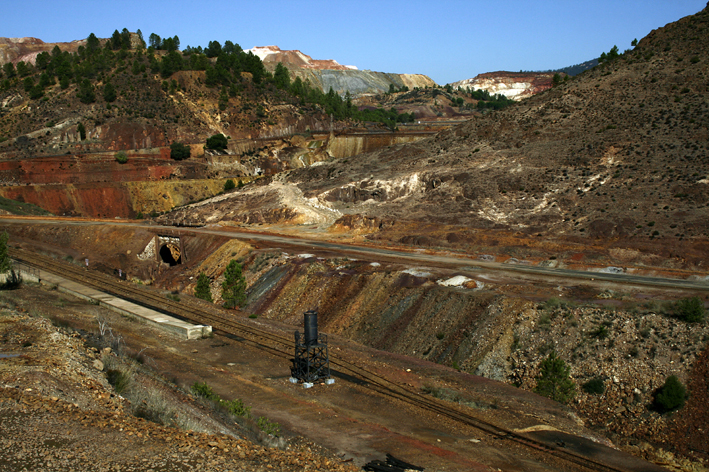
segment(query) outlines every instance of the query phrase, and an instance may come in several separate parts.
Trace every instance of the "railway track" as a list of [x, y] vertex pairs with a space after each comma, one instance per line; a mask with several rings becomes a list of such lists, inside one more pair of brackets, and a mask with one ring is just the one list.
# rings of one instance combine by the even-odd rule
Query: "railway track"
[[[14, 259], [36, 268], [47, 271], [143, 306], [199, 324], [208, 325], [240, 341], [279, 357], [289, 360], [293, 355], [293, 339], [258, 328], [242, 318], [238, 318], [228, 311], [187, 296], [178, 303], [153, 289], [117, 279], [102, 273], [88, 270], [66, 262], [16, 249], [8, 248], [9, 255]], [[602, 462], [568, 450], [491, 423], [472, 414], [457, 405], [418, 393], [343, 359], [330, 355], [331, 369], [336, 376], [353, 379], [359, 384], [380, 394], [466, 425], [471, 426], [494, 438], [508, 441], [547, 457], [563, 461], [579, 470], [587, 470], [609, 472], [625, 472], [636, 468], [624, 468]]]

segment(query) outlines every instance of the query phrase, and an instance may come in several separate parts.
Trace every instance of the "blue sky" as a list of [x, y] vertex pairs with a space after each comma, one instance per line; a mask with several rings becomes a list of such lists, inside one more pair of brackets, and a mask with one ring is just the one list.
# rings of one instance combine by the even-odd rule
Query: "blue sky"
[[592, 59], [616, 45], [622, 50], [628, 49], [633, 38], [641, 39], [652, 30], [702, 10], [707, 0], [544, 0], [532, 1], [510, 0], [504, 2], [468, 0], [406, 1], [371, 0], [348, 1], [269, 0], [255, 1], [204, 1], [96, 0], [54, 1], [26, 0], [21, 2], [3, 2], [1, 37], [33, 36], [49, 42], [83, 39], [93, 32], [99, 37], [109, 37], [115, 29], [141, 30], [146, 40], [152, 32], [164, 37], [178, 35], [182, 46], [206, 46], [210, 40], [231, 40], [246, 49], [256, 46], [276, 45], [284, 49], [298, 49], [316, 59], [334, 59], [343, 64], [381, 72], [426, 74], [440, 84], [473, 77], [482, 72], [555, 69]]

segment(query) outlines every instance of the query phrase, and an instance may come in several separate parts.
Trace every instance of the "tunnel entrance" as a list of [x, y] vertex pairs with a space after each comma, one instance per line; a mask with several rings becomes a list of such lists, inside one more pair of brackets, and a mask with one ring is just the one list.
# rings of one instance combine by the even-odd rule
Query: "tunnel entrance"
[[172, 266], [184, 263], [183, 262], [182, 245], [179, 237], [169, 236], [158, 236], [159, 249], [158, 254], [161, 261]]
[[182, 263], [181, 258], [180, 247], [172, 244], [167, 244], [162, 246], [161, 247], [159, 253], [162, 262], [168, 263], [171, 266], [177, 265]]

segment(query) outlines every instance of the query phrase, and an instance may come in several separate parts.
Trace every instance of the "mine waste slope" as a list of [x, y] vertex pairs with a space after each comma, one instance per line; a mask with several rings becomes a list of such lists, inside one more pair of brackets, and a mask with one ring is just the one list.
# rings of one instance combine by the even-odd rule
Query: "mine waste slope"
[[[709, 192], [707, 170], [709, 126], [707, 10], [652, 32], [633, 49], [551, 89], [500, 111], [479, 116], [432, 138], [280, 174], [270, 184], [233, 194], [215, 210], [225, 219], [243, 222], [267, 212], [289, 216], [293, 221], [306, 222], [296, 205], [276, 196], [287, 186], [313, 206], [338, 217], [331, 229], [366, 233], [369, 239], [401, 242], [428, 247], [449, 247], [473, 250], [473, 241], [494, 252], [497, 246], [521, 246], [517, 258], [546, 258], [544, 248], [554, 247], [569, 254], [595, 249], [601, 263], [658, 265], [702, 270], [707, 253], [707, 208]], [[190, 210], [183, 211], [175, 219], [190, 218]]]

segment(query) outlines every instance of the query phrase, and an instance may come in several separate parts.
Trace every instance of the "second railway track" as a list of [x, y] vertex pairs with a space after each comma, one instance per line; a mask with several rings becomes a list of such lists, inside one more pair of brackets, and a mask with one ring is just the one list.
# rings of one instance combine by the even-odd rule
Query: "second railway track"
[[[252, 325], [247, 321], [236, 317], [227, 310], [187, 297], [178, 302], [169, 299], [154, 289], [119, 280], [106, 274], [78, 267], [70, 263], [16, 249], [9, 248], [10, 257], [29, 265], [58, 275], [132, 302], [188, 321], [211, 326], [215, 329], [276, 356], [288, 359], [293, 356], [293, 340], [289, 338]], [[383, 395], [475, 428], [493, 437], [509, 441], [529, 449], [535, 453], [566, 462], [577, 470], [586, 470], [616, 472], [632, 470], [605, 463], [521, 434], [478, 417], [458, 405], [420, 394], [350, 362], [331, 355], [330, 363], [336, 376], [350, 378], [369, 389]]]

